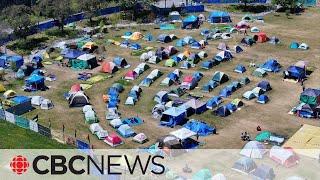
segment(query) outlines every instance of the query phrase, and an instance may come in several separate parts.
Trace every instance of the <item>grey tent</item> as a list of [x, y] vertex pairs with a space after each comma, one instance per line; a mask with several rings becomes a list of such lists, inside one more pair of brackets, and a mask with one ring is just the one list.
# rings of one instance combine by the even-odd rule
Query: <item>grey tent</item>
[[258, 180], [272, 180], [276, 177], [275, 176], [273, 168], [270, 167], [264, 164], [263, 164], [259, 166], [252, 172], [251, 173], [251, 177], [252, 175], [253, 179]]
[[245, 157], [241, 157], [240, 159], [236, 161], [232, 167], [233, 170], [246, 174], [249, 174], [251, 172], [257, 167], [255, 163], [251, 158]]
[[68, 97], [69, 103], [69, 107], [82, 107], [89, 104], [89, 100], [87, 96], [81, 91], [77, 91], [79, 92], [76, 92], [70, 95], [69, 99]]

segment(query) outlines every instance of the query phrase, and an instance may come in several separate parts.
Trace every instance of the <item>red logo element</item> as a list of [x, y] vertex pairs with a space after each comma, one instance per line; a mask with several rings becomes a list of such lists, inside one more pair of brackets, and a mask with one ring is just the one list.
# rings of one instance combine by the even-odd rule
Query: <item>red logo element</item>
[[14, 172], [19, 175], [20, 175], [26, 172], [29, 166], [29, 162], [26, 160], [28, 159], [20, 155], [16, 156], [12, 159], [12, 160], [10, 164], [10, 166], [13, 172]]

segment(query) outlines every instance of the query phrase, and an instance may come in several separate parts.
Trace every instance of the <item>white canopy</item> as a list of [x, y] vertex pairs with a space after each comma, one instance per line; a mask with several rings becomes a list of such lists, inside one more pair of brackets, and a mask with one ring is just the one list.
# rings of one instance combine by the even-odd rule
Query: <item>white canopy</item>
[[178, 138], [179, 139], [183, 140], [196, 135], [196, 133], [186, 128], [182, 128], [180, 129], [169, 133], [172, 135]]

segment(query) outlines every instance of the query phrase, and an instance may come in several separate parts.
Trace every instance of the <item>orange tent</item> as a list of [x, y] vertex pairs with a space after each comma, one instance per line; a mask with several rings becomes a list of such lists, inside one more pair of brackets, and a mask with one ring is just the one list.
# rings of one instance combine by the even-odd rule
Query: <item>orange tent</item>
[[116, 63], [110, 62], [103, 62], [101, 66], [101, 72], [105, 73], [109, 73], [111, 74], [117, 71], [118, 69], [116, 65], [114, 64]]
[[259, 33], [252, 38], [257, 42], [262, 43], [263, 43], [268, 41], [268, 37], [267, 37], [266, 33], [261, 32]]

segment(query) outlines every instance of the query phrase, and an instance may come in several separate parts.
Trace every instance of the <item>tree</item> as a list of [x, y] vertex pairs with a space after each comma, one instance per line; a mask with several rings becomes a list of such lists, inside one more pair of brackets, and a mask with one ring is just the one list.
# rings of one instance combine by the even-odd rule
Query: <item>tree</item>
[[254, 1], [252, 0], [242, 0], [240, 1], [244, 4], [244, 8], [247, 9], [247, 5], [248, 3], [252, 3]]
[[74, 11], [71, 7], [71, 3], [70, 0], [41, 0], [38, 5], [38, 8], [41, 14], [49, 18], [51, 18], [57, 21], [59, 29], [63, 32], [64, 30], [64, 23], [67, 18], [71, 15], [72, 15]]
[[92, 18], [97, 15], [97, 11], [100, 9], [101, 1], [99, 0], [79, 0], [79, 4], [82, 11], [84, 11], [87, 18], [89, 18], [90, 23], [91, 27], [93, 23]]
[[156, 1], [154, 0], [119, 0], [120, 7], [125, 10], [133, 12], [132, 13], [132, 20], [135, 20], [138, 16], [141, 11], [142, 11], [143, 7], [144, 6], [148, 6], [154, 2]]
[[32, 24], [31, 17], [30, 19], [31, 12], [30, 8], [24, 5], [13, 5], [3, 10], [3, 14], [2, 19], [14, 30], [14, 34], [18, 37], [26, 39], [30, 29], [30, 27]]

